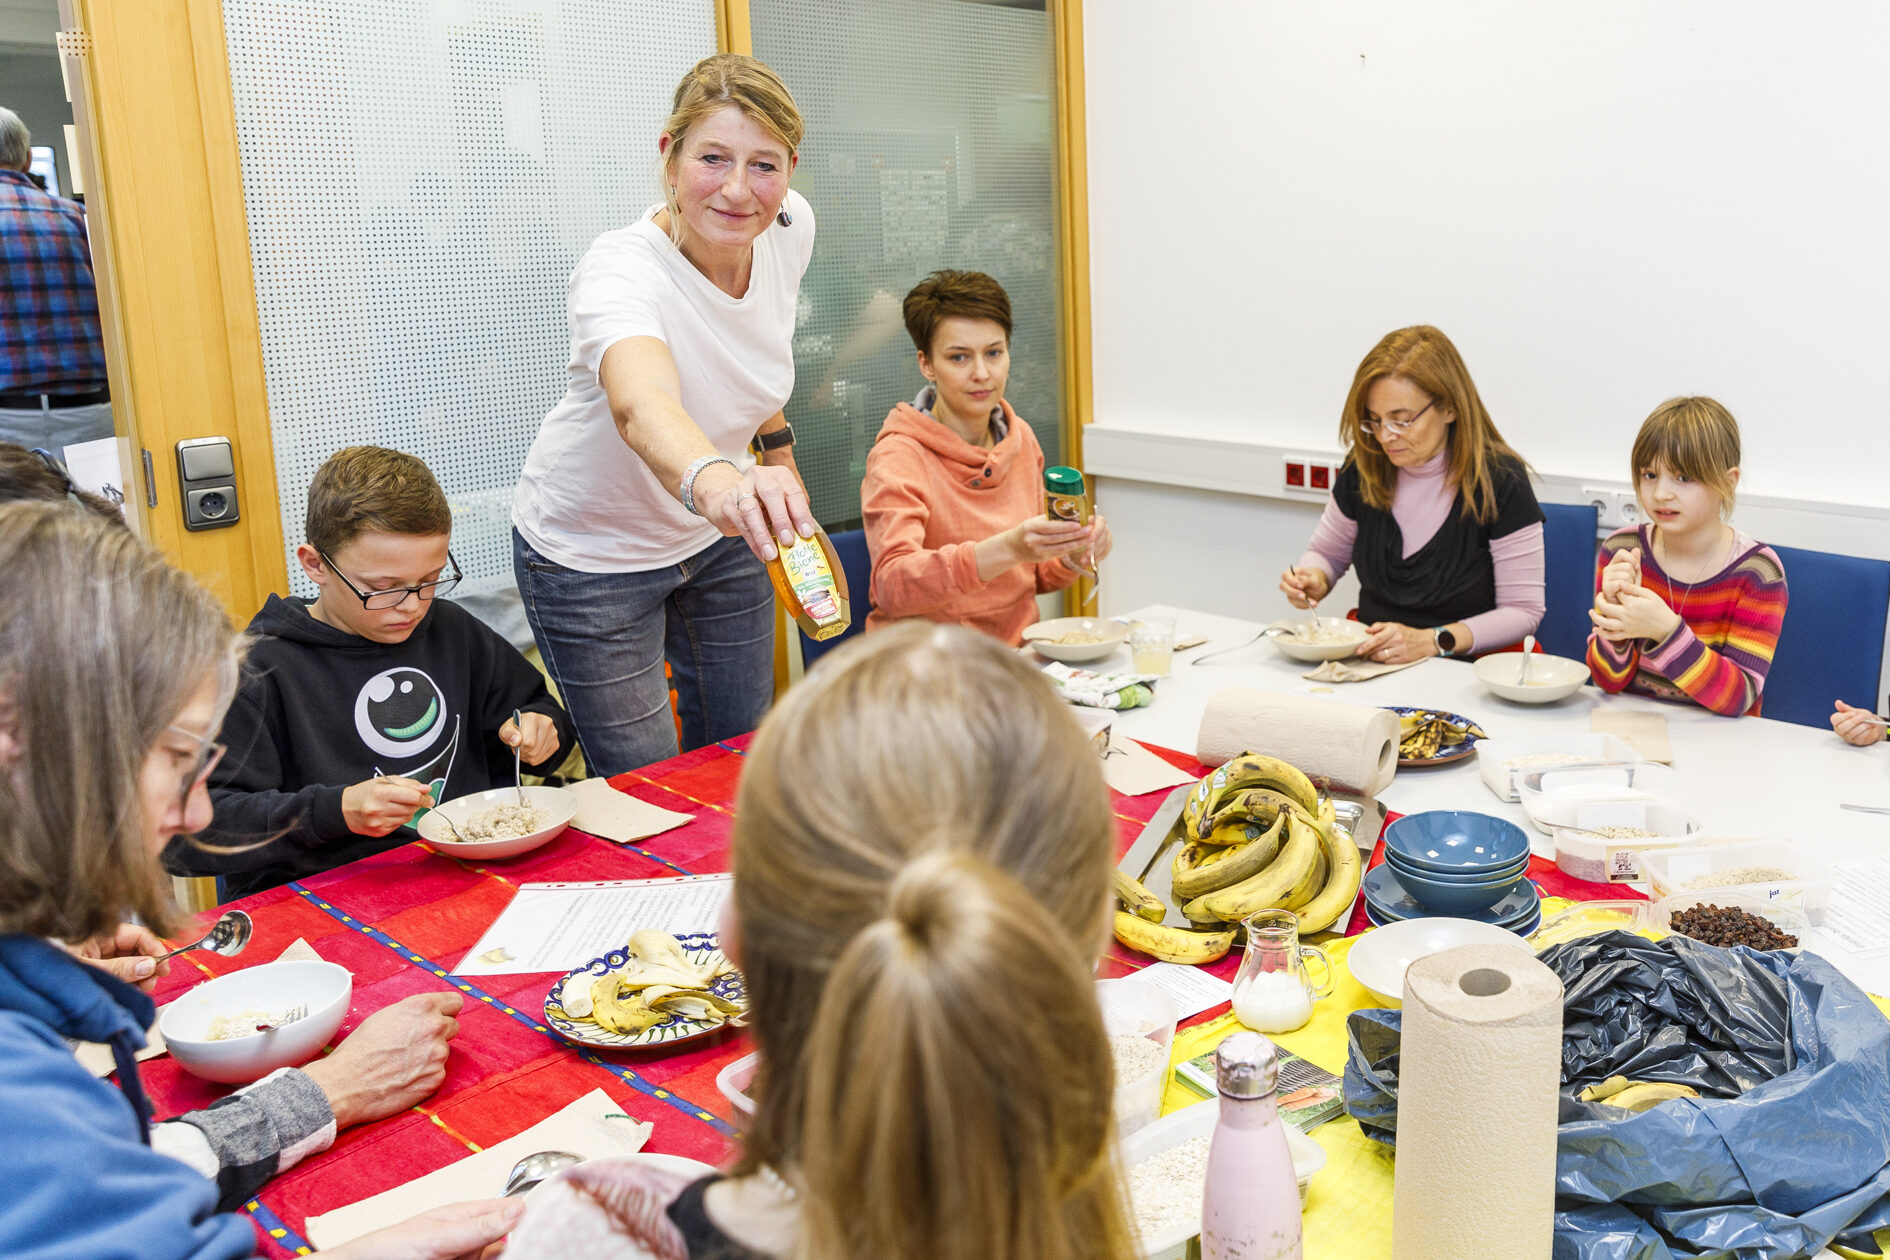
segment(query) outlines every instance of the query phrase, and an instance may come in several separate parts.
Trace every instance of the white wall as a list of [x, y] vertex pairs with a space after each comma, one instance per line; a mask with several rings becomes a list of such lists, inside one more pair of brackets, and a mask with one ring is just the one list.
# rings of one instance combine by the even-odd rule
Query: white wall
[[[1118, 542], [1104, 585], [1105, 608], [1220, 591], [1202, 606], [1273, 617], [1285, 610], [1271, 580], [1304, 546], [1315, 511], [1281, 501], [1278, 470], [1283, 452], [1336, 452], [1338, 414], [1357, 362], [1384, 332], [1419, 321], [1439, 325], [1458, 343], [1500, 428], [1545, 477], [1545, 499], [1578, 502], [1584, 485], [1627, 486], [1627, 452], [1641, 419], [1664, 398], [1689, 391], [1715, 394], [1740, 417], [1745, 446], [1740, 525], [1769, 542], [1890, 558], [1889, 426], [1873, 396], [1890, 331], [1890, 164], [1880, 160], [1890, 123], [1890, 94], [1879, 89], [1890, 8], [1861, 0], [1786, 6], [1743, 0], [1603, 0], [1563, 7], [1485, 0], [1192, 1], [1160, 8], [1109, 1], [1085, 8], [1089, 199], [1096, 421], [1084, 449]], [[1258, 585], [1204, 582], [1203, 573], [1232, 571]]]

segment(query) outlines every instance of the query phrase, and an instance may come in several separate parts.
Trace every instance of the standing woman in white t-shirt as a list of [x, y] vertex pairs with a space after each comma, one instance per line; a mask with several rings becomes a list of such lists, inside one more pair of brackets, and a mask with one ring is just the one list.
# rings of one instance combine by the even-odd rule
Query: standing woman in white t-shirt
[[[567, 300], [572, 342], [568, 392], [545, 418], [522, 472], [513, 503], [515, 572], [536, 641], [572, 717], [591, 772], [616, 775], [678, 752], [663, 666], [667, 658], [677, 691], [684, 750], [755, 728], [773, 698], [774, 603], [764, 562], [815, 525], [792, 456], [792, 435], [782, 411], [795, 380], [791, 346], [799, 284], [811, 256], [815, 227], [810, 206], [787, 186], [805, 126], [790, 93], [775, 72], [751, 57], [725, 53], [703, 60], [683, 78], [658, 146], [665, 201], [632, 225], [600, 235], [574, 271]], [[758, 436], [761, 461], [748, 453]]]

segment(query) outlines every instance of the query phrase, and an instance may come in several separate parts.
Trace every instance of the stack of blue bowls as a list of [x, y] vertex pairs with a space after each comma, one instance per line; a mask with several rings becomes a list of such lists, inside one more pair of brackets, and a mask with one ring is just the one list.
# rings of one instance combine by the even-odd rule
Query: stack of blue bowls
[[1466, 811], [1432, 811], [1404, 816], [1391, 824], [1385, 832], [1385, 862], [1367, 873], [1363, 886], [1368, 918], [1378, 925], [1410, 918], [1453, 917], [1495, 924], [1526, 936], [1534, 932], [1541, 920], [1540, 892], [1526, 876], [1530, 855], [1528, 836], [1519, 826], [1497, 817]]

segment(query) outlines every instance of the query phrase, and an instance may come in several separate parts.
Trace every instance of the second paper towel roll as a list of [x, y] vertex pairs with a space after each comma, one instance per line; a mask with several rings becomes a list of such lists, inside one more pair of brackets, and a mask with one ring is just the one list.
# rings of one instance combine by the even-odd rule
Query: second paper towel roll
[[1390, 784], [1396, 772], [1400, 731], [1397, 715], [1383, 708], [1230, 686], [1214, 693], [1207, 703], [1197, 737], [1197, 757], [1213, 767], [1251, 750], [1284, 759], [1314, 778], [1327, 777], [1335, 788], [1374, 796]]
[[1392, 1252], [1394, 1260], [1549, 1260], [1552, 1249], [1564, 989], [1555, 974], [1537, 959], [1507, 946], [1474, 945], [1449, 950], [1414, 962], [1406, 973], [1399, 1073]]

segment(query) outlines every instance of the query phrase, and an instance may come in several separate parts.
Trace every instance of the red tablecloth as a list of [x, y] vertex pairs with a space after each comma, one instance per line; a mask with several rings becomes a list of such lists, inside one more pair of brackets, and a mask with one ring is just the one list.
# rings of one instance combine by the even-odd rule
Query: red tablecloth
[[[635, 846], [622, 846], [572, 830], [532, 854], [483, 866], [445, 857], [418, 843], [237, 902], [254, 919], [255, 937], [240, 959], [188, 953], [157, 988], [160, 1005], [202, 978], [272, 959], [298, 937], [354, 973], [354, 1000], [344, 1035], [366, 1015], [415, 992], [460, 990], [467, 998], [442, 1089], [403, 1115], [344, 1132], [333, 1148], [272, 1181], [247, 1208], [264, 1234], [267, 1255], [308, 1254], [301, 1232], [305, 1219], [379, 1193], [513, 1135], [600, 1087], [630, 1115], [655, 1124], [647, 1149], [721, 1163], [731, 1155], [737, 1132], [733, 1110], [714, 1085], [717, 1072], [748, 1049], [738, 1032], [712, 1036], [666, 1052], [595, 1052], [568, 1045], [545, 1028], [541, 1007], [555, 973], [482, 977], [475, 983], [448, 975], [523, 882], [629, 879], [726, 871], [736, 789], [749, 736], [692, 752], [612, 780], [614, 786], [650, 803], [694, 815], [692, 822]], [[206, 1105], [226, 1091], [185, 1073], [170, 1057], [159, 1057], [140, 1066], [159, 1118]], [[1168, 793], [1114, 798], [1121, 852], [1131, 844]], [[1564, 876], [1537, 860], [1530, 871], [1549, 893], [1585, 898], [1618, 893], [1587, 884], [1571, 890]], [[1100, 973], [1119, 977], [1148, 964], [1149, 958], [1112, 942]], [[1155, 748], [1155, 753], [1194, 775], [1207, 770], [1188, 755]], [[1232, 953], [1208, 970], [1231, 980], [1240, 958]], [[1194, 1025], [1225, 1013], [1224, 1003], [1186, 1022]], [[1361, 909], [1348, 930], [1364, 929]]]

